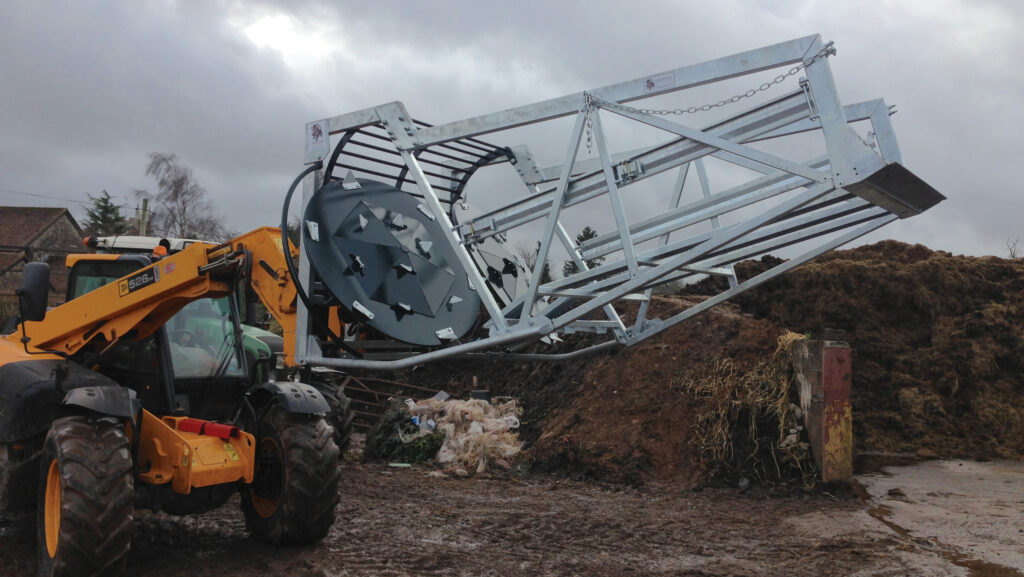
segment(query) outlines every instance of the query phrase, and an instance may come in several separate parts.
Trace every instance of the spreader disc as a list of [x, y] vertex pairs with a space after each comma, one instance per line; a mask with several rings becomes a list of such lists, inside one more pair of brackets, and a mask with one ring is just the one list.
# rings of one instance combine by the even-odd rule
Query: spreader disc
[[324, 186], [314, 194], [306, 208], [303, 224], [303, 246], [313, 267], [332, 294], [367, 325], [396, 340], [419, 345], [437, 345], [452, 341], [466, 334], [477, 320], [480, 300], [438, 223], [421, 200], [383, 183], [365, 179], [355, 179], [359, 186], [335, 181]]

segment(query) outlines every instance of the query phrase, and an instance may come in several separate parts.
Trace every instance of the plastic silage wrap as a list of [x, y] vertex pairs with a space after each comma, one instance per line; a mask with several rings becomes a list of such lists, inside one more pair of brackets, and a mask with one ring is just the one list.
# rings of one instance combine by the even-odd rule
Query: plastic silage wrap
[[491, 465], [507, 470], [511, 467], [512, 459], [521, 451], [521, 444], [515, 431], [520, 425], [519, 416], [523, 411], [513, 398], [496, 398], [494, 404], [479, 399], [438, 401], [431, 399], [421, 401], [410, 406], [410, 414], [417, 417], [423, 422], [434, 421], [437, 430], [444, 434], [444, 441], [437, 455], [438, 463], [453, 470], [456, 474], [465, 475], [471, 472], [482, 473]]

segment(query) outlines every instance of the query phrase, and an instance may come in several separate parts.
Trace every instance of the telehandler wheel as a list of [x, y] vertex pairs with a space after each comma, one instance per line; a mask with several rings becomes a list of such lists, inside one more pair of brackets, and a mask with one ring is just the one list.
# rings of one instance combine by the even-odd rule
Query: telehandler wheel
[[251, 535], [276, 545], [306, 543], [316, 541], [326, 536], [335, 518], [335, 508], [339, 500], [338, 486], [340, 474], [338, 468], [339, 452], [333, 438], [333, 429], [321, 416], [295, 414], [275, 405], [267, 413], [257, 427], [257, 444], [254, 482], [242, 489], [242, 506], [247, 528]]
[[353, 429], [354, 414], [351, 408], [351, 401], [343, 392], [344, 385], [323, 380], [315, 380], [311, 384], [324, 396], [332, 410], [324, 417], [335, 430], [334, 440], [339, 449], [339, 457], [343, 455], [350, 443]]
[[122, 424], [113, 419], [100, 419], [75, 416], [62, 418], [53, 422], [46, 438], [42, 455], [37, 514], [37, 541], [40, 575], [46, 577], [69, 576], [104, 576], [120, 574], [124, 569], [134, 528], [132, 458]]

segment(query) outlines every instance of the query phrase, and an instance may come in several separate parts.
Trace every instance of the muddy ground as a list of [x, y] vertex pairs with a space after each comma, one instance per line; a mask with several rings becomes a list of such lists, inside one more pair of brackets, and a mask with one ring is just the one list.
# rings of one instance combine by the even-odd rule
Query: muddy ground
[[[1024, 574], [1024, 466], [1020, 463], [931, 462], [860, 476], [861, 494], [807, 494], [753, 487], [744, 493], [732, 487], [689, 491], [674, 485], [650, 483], [640, 487], [572, 481], [550, 477], [453, 479], [433, 477], [429, 468], [392, 468], [384, 464], [345, 463], [345, 486], [337, 522], [326, 540], [314, 545], [279, 549], [248, 539], [236, 499], [224, 508], [202, 516], [176, 517], [139, 512], [127, 576], [152, 577], [238, 577], [256, 575], [283, 577], [442, 575], [695, 575], [882, 576], [915, 575], [986, 577], [1018, 577]], [[0, 517], [0, 573], [8, 577], [34, 576], [31, 520]]]

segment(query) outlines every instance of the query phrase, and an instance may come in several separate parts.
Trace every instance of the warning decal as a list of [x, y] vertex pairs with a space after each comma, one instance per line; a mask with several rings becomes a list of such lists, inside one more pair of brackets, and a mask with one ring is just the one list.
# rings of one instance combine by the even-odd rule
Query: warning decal
[[644, 92], [646, 93], [657, 92], [673, 88], [675, 87], [675, 76], [673, 72], [668, 72], [648, 77], [644, 79]]

